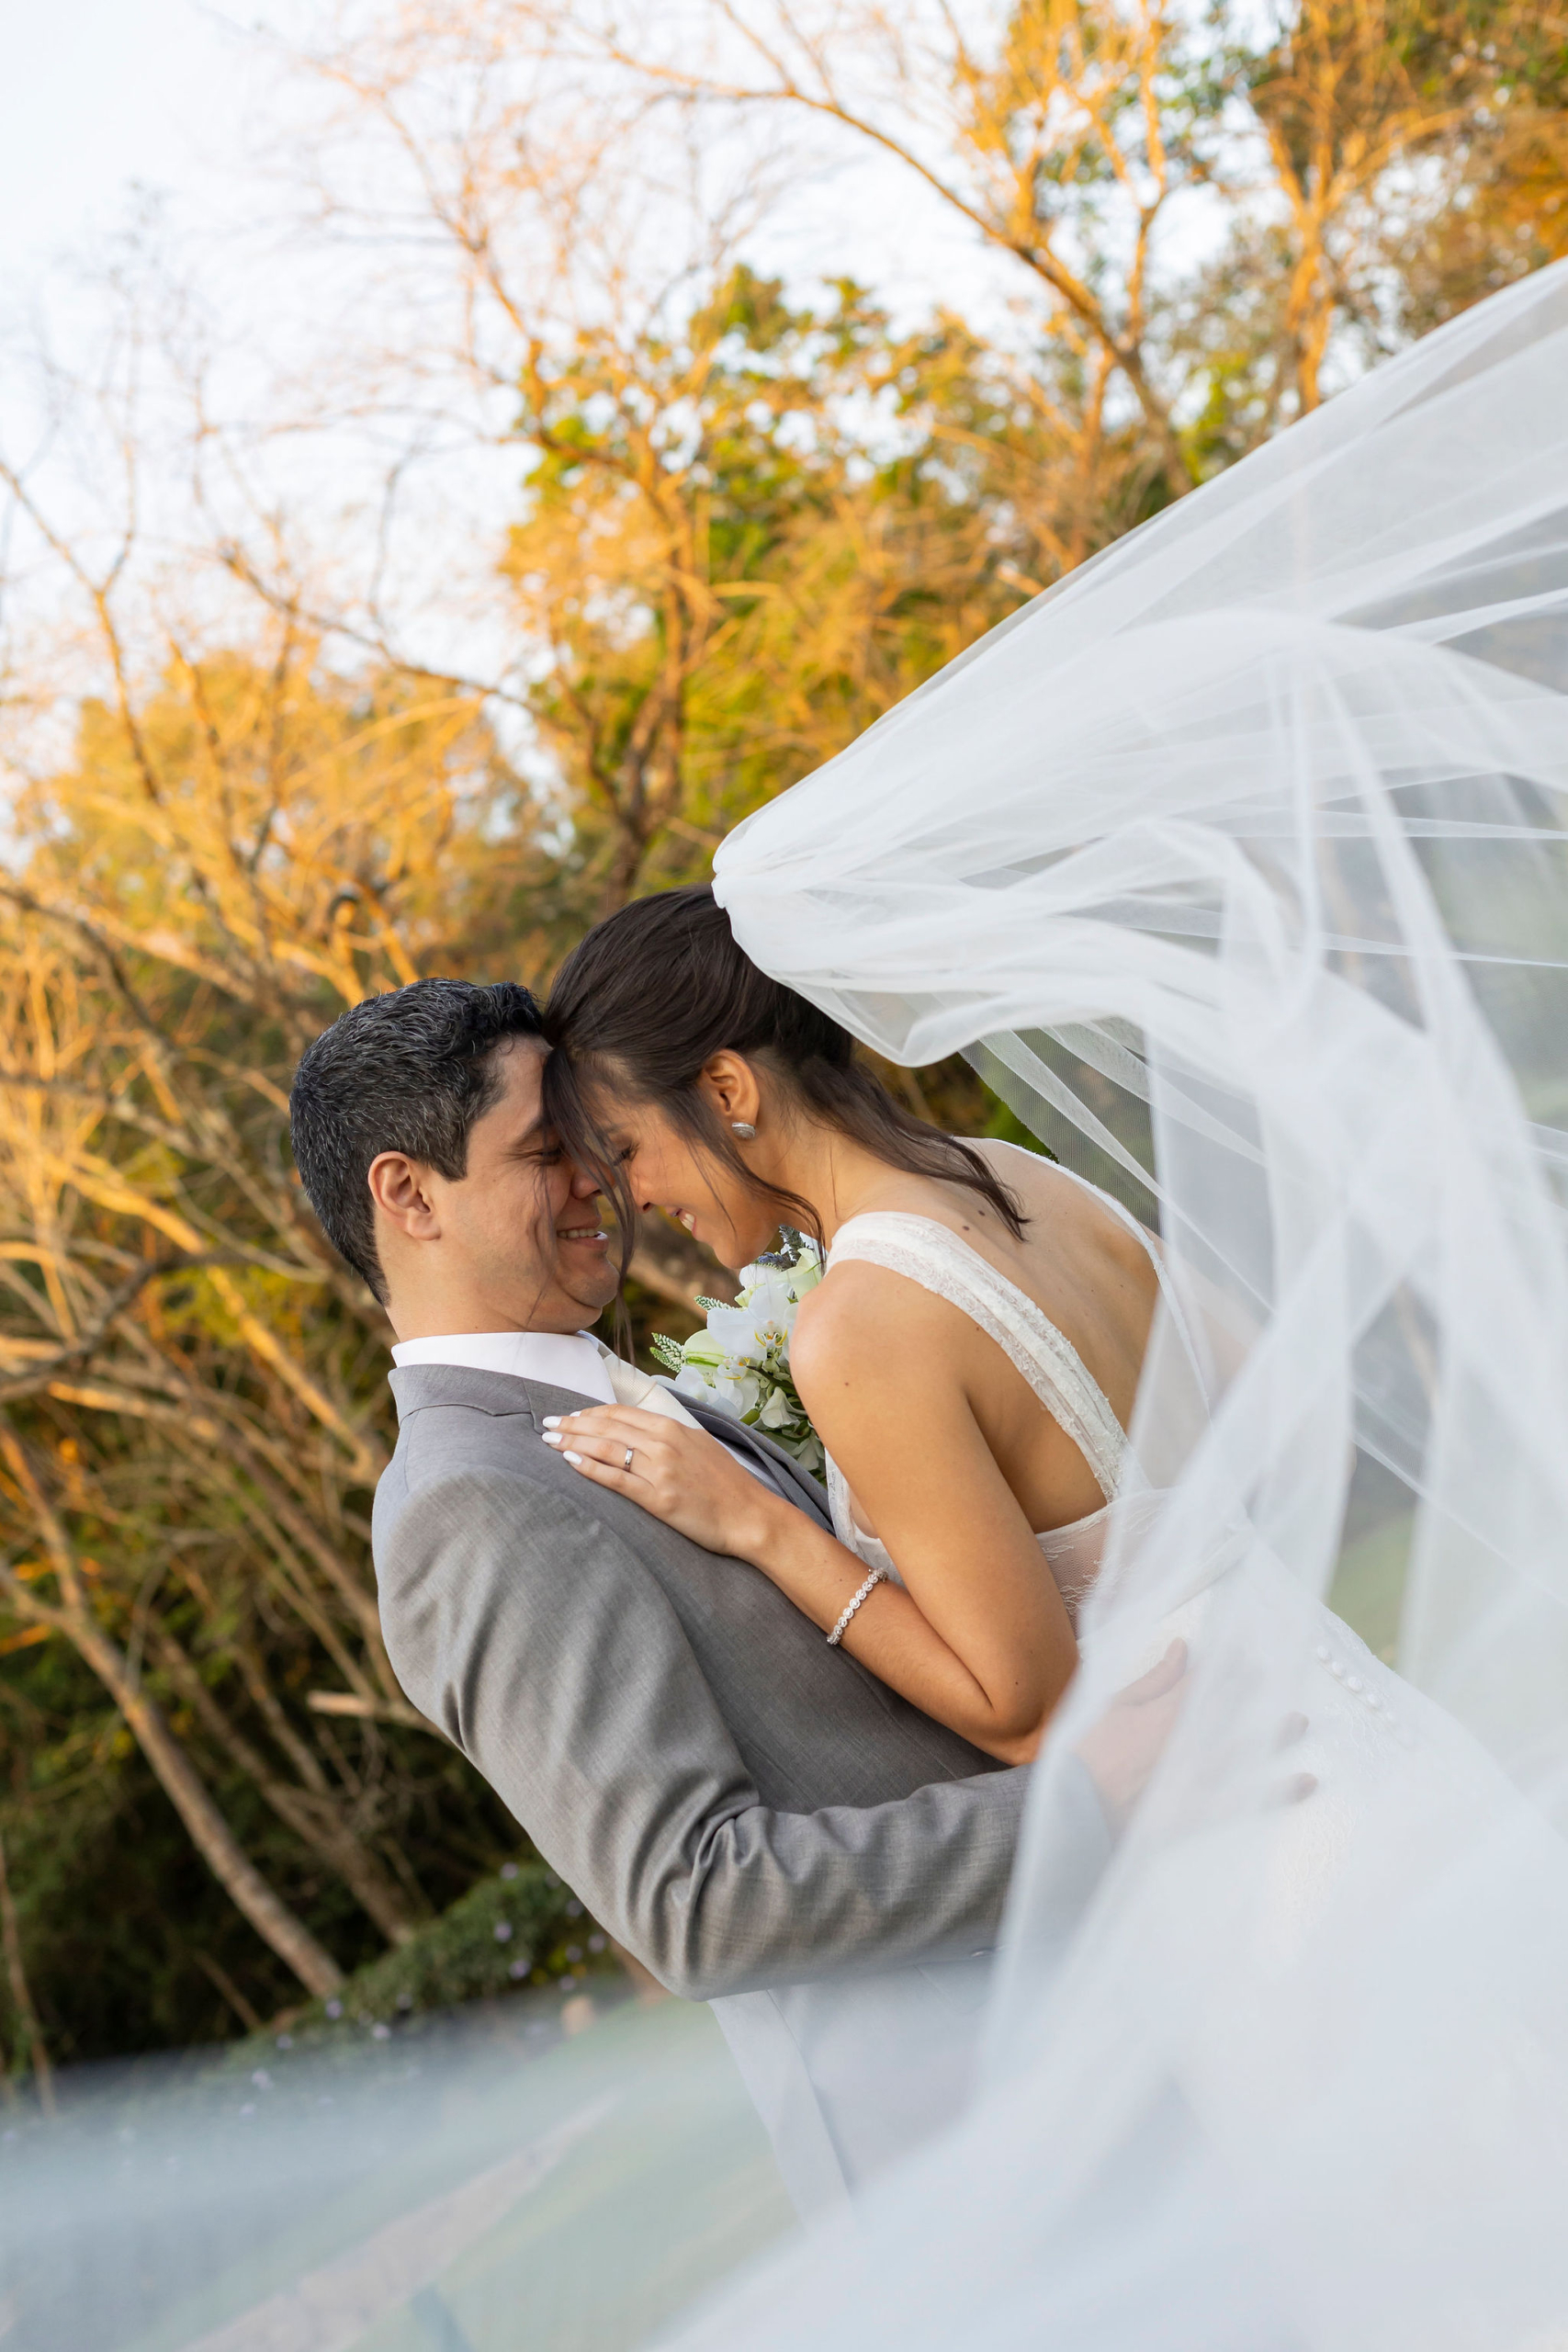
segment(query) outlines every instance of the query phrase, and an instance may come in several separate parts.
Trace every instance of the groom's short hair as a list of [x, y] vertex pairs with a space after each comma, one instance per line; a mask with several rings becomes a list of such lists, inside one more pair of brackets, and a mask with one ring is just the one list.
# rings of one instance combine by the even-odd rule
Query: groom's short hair
[[374, 1211], [367, 1177], [372, 1162], [384, 1151], [400, 1152], [455, 1182], [465, 1177], [470, 1128], [496, 1100], [501, 1087], [496, 1050], [513, 1037], [541, 1035], [540, 1011], [528, 989], [510, 980], [483, 985], [434, 977], [367, 999], [348, 1010], [308, 1048], [298, 1066], [290, 1095], [291, 1138], [300, 1179], [327, 1238], [385, 1306], [387, 1291], [376, 1245]]

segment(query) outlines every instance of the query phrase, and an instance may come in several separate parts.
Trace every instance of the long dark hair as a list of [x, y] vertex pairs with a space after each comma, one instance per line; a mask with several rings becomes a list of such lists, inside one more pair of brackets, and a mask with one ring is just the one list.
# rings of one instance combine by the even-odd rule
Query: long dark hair
[[553, 983], [544, 1018], [544, 1035], [553, 1049], [544, 1069], [544, 1113], [572, 1157], [594, 1170], [614, 1205], [621, 1230], [623, 1274], [632, 1253], [637, 1216], [630, 1187], [594, 1116], [591, 1082], [599, 1072], [638, 1100], [657, 1103], [682, 1131], [778, 1207], [781, 1220], [822, 1238], [814, 1204], [754, 1176], [730, 1132], [699, 1090], [699, 1075], [710, 1057], [725, 1049], [761, 1064], [791, 1091], [807, 1112], [897, 1170], [967, 1187], [1021, 1238], [1024, 1222], [1020, 1204], [971, 1147], [907, 1112], [856, 1055], [852, 1035], [809, 1001], [763, 973], [740, 950], [709, 886], [694, 886], [635, 900], [598, 924], [566, 959]]

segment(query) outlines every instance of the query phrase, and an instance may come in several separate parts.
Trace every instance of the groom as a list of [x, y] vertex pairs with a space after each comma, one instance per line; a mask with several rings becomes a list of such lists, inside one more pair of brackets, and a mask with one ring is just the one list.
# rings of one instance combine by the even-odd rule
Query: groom
[[[385, 1305], [393, 1326], [399, 1443], [374, 1500], [374, 1546], [384, 1638], [403, 1690], [473, 1762], [598, 1919], [673, 1993], [713, 2002], [801, 2208], [827, 2203], [956, 2111], [966, 2084], [987, 1960], [998, 1928], [1026, 1785], [886, 1690], [746, 1564], [709, 1554], [610, 1490], [586, 1487], [539, 1435], [545, 1416], [617, 1398], [682, 1411], [670, 1394], [611, 1356], [588, 1330], [617, 1287], [592, 1180], [565, 1159], [540, 1121], [540, 1016], [522, 987], [428, 979], [359, 1003], [314, 1043], [301, 1060], [290, 1099], [296, 1162], [326, 1235]], [[1055, 1840], [1064, 1919], [1076, 1914], [1105, 1861], [1109, 1834], [1089, 1780], [1069, 1787]], [[819, 1487], [764, 1436], [696, 1406], [694, 1417], [801, 1509], [825, 1518]]]

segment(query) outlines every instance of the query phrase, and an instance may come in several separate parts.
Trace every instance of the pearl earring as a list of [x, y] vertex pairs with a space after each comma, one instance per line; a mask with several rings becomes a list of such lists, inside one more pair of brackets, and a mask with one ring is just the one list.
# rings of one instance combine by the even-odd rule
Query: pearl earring
[[757, 1131], [755, 1125], [748, 1121], [739, 1120], [730, 1123], [733, 1132], [743, 1140], [754, 1140]]

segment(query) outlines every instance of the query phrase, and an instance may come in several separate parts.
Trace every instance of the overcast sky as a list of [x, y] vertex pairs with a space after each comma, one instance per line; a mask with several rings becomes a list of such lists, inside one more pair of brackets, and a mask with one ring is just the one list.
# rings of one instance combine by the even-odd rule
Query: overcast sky
[[[115, 306], [82, 277], [132, 216], [138, 187], [168, 199], [169, 249], [203, 293], [235, 358], [219, 385], [225, 413], [268, 415], [274, 368], [290, 365], [315, 389], [364, 332], [397, 325], [398, 266], [368, 249], [344, 249], [327, 269], [281, 232], [287, 191], [250, 168], [274, 130], [309, 123], [306, 85], [280, 72], [272, 33], [306, 40], [330, 14], [330, 0], [0, 0], [5, 36], [0, 111], [0, 440], [26, 464], [44, 449], [45, 492], [72, 514], [73, 445], [36, 428], [38, 385], [27, 355], [42, 345], [73, 364]], [[515, 501], [516, 454], [455, 440], [400, 476], [400, 525], [388, 555], [379, 528], [387, 438], [367, 429], [351, 443], [276, 443], [268, 462], [290, 470], [269, 478], [335, 562], [376, 574], [419, 657], [490, 673], [495, 546]], [[1038, 288], [896, 164], [856, 141], [826, 171], [820, 144], [752, 246], [754, 259], [796, 282], [849, 273], [874, 286], [908, 321], [946, 301], [994, 334], [1005, 330], [1011, 297], [1034, 314]], [[56, 567], [42, 558], [28, 571], [25, 536], [7, 548], [9, 617], [50, 611]], [[142, 506], [144, 540], [183, 571], [183, 509], [165, 514]], [[118, 506], [104, 508], [111, 541]], [[421, 315], [411, 287], [407, 317]]]
[[243, 94], [244, 45], [222, 29], [218, 13], [185, 0], [0, 0], [5, 25], [5, 72], [0, 76], [0, 263], [12, 300], [66, 251], [90, 251], [122, 215], [133, 182], [198, 196]]
[[[254, 40], [252, 28], [301, 32], [324, 13], [312, 0], [240, 0], [231, 7], [200, 5], [200, 0], [0, 0], [6, 41], [0, 91], [0, 299], [10, 311], [68, 258], [88, 258], [129, 212], [136, 185], [164, 194], [186, 226], [222, 216], [237, 199], [234, 165], [257, 115], [277, 102], [267, 43]], [[829, 192], [802, 188], [784, 238], [769, 237], [779, 260], [794, 259], [804, 271], [859, 269], [919, 308], [934, 294], [969, 306], [996, 269], [970, 231], [921, 203], [904, 175], [863, 153]]]

